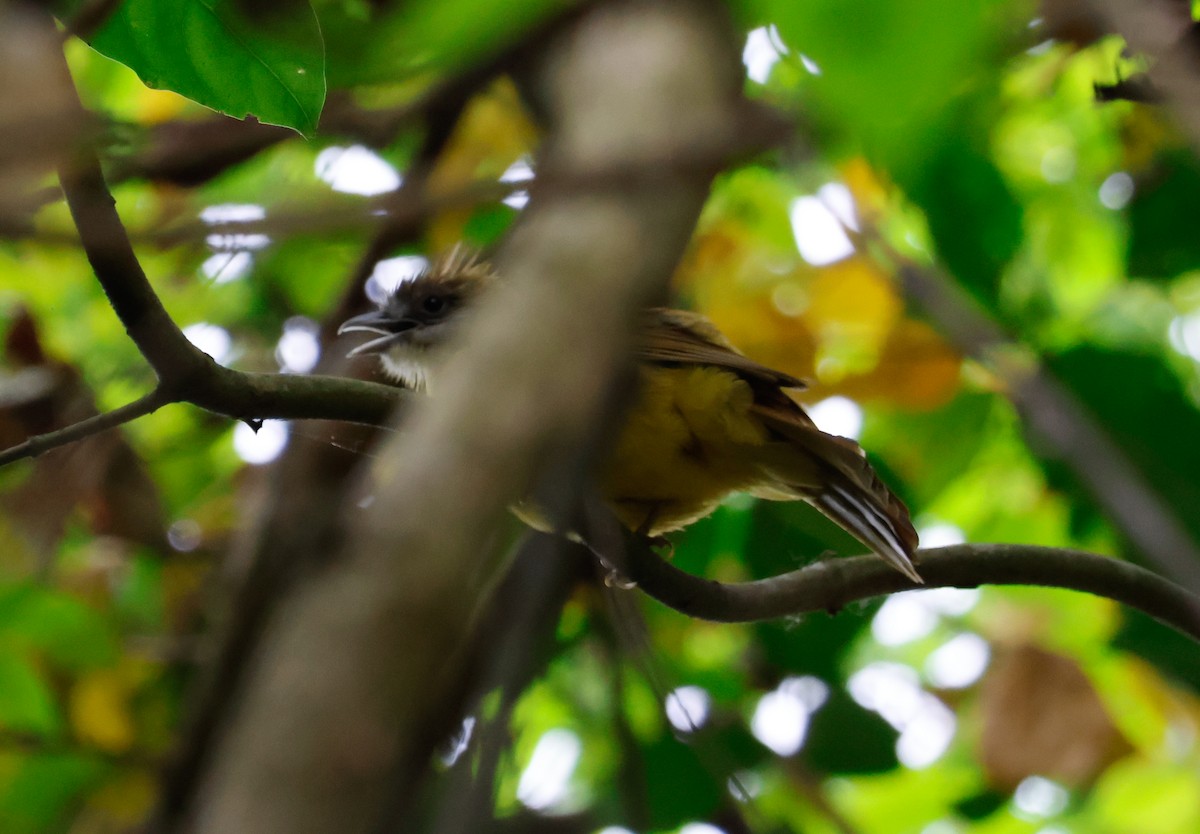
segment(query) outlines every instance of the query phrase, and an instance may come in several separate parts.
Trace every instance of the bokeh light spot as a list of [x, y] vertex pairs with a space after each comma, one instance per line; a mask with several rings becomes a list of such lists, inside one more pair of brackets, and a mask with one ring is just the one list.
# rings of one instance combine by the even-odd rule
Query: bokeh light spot
[[229, 356], [232, 345], [232, 339], [228, 331], [217, 325], [202, 322], [190, 325], [183, 329], [183, 334], [195, 347], [207, 354], [218, 364], [223, 363]]
[[691, 732], [702, 726], [707, 720], [711, 704], [711, 697], [705, 688], [697, 686], [682, 686], [669, 693], [665, 702], [665, 712], [668, 720], [675, 729], [684, 732]]
[[773, 68], [781, 56], [781, 52], [772, 37], [771, 28], [765, 26], [754, 29], [748, 34], [742, 57], [749, 78], [756, 83], [763, 84], [767, 81]]
[[368, 299], [377, 304], [382, 304], [390, 294], [401, 284], [414, 279], [430, 265], [426, 258], [416, 255], [403, 255], [379, 261], [367, 281], [365, 289]]
[[259, 428], [257, 432], [245, 423], [238, 423], [235, 428], [233, 439], [235, 453], [244, 461], [254, 465], [266, 464], [277, 458], [287, 446], [289, 431], [287, 421], [267, 420]]
[[807, 262], [815, 266], [827, 265], [843, 259], [854, 253], [854, 247], [837, 217], [820, 197], [807, 196], [796, 199], [791, 205], [789, 213], [793, 232], [800, 255]]
[[930, 683], [937, 687], [949, 689], [957, 689], [969, 686], [978, 680], [986, 669], [990, 658], [990, 648], [986, 640], [974, 633], [965, 633], [956, 636], [941, 646], [930, 655], [926, 662], [925, 670]]
[[284, 324], [283, 332], [276, 346], [275, 355], [282, 371], [290, 373], [308, 373], [314, 368], [319, 360], [321, 351], [318, 339], [319, 327], [316, 322], [305, 317], [297, 316], [288, 319]]
[[820, 401], [806, 410], [818, 428], [827, 433], [856, 440], [861, 434], [863, 423], [863, 411], [857, 403], [845, 397], [833, 396]]
[[556, 728], [546, 732], [537, 742], [529, 762], [520, 777], [517, 789], [517, 798], [528, 807], [535, 810], [546, 809], [560, 802], [566, 797], [570, 780], [582, 753], [582, 745], [577, 735], [568, 729]]
[[1099, 191], [1099, 199], [1102, 205], [1112, 210], [1119, 210], [1125, 207], [1133, 197], [1135, 190], [1135, 184], [1133, 179], [1127, 172], [1119, 171], [1108, 176], [1101, 185]]
[[317, 156], [314, 167], [315, 174], [335, 191], [366, 196], [375, 196], [396, 190], [402, 184], [402, 178], [393, 166], [374, 152], [360, 144], [347, 147], [333, 146], [324, 149]]

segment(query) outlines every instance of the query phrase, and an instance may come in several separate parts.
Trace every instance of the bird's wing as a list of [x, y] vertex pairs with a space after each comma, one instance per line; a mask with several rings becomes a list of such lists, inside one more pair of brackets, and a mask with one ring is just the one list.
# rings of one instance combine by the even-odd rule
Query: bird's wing
[[918, 541], [906, 507], [877, 476], [856, 442], [822, 432], [784, 390], [805, 388], [803, 381], [744, 357], [703, 315], [659, 308], [648, 311], [638, 351], [642, 361], [671, 365], [700, 365], [724, 368], [746, 380], [755, 396], [749, 412], [760, 420], [775, 440], [748, 450], [771, 480], [751, 492], [768, 499], [792, 498], [806, 500], [879, 554], [883, 559], [917, 583], [923, 582], [912, 564]]
[[640, 335], [639, 358], [644, 361], [672, 365], [709, 365], [727, 369], [745, 379], [753, 385], [780, 388], [802, 389], [807, 386], [802, 380], [753, 361], [737, 351], [709, 320], [699, 314], [663, 308], [648, 310]]
[[800, 416], [767, 404], [755, 403], [750, 409], [773, 434], [787, 442], [768, 444], [759, 465], [771, 472], [776, 482], [772, 489], [794, 485], [796, 497], [806, 500], [864, 543], [891, 565], [919, 584], [923, 581], [913, 567], [913, 558], [918, 545], [918, 536], [911, 522], [908, 508], [880, 479], [865, 457], [863, 450], [855, 441], [821, 432], [802, 411]]

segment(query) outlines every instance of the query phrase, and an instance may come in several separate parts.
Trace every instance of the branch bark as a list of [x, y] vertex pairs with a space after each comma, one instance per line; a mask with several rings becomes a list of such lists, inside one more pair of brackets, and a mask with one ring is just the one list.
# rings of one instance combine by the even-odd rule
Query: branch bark
[[[1103, 596], [1137, 609], [1200, 642], [1200, 599], [1182, 587], [1132, 563], [1071, 549], [1008, 544], [971, 545], [967, 544], [920, 551], [919, 567], [926, 588], [945, 587], [975, 588], [985, 584], [1034, 585], [1075, 590]], [[772, 619], [817, 611], [835, 611], [852, 602], [915, 588], [908, 580], [874, 556], [826, 560], [787, 574], [743, 583], [721, 583], [688, 574], [662, 560], [645, 547], [631, 546], [626, 571], [642, 590], [664, 604], [689, 616], [721, 622], [746, 622]]]

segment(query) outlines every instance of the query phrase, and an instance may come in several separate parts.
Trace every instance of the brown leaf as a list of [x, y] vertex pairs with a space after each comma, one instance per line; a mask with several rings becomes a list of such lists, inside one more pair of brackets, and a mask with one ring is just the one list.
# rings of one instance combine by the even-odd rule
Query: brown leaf
[[[164, 549], [166, 520], [157, 489], [139, 458], [119, 431], [108, 431], [52, 451], [34, 461], [29, 475], [16, 487], [0, 497], [0, 509], [6, 513], [42, 566], [49, 560], [74, 513], [81, 507], [86, 509], [92, 531]], [[6, 361], [20, 371], [5, 380], [0, 401], [0, 438], [6, 448], [31, 436], [60, 429], [97, 414], [93, 395], [77, 370], [66, 364], [46, 357], [37, 334], [36, 323], [27, 311], [21, 311], [9, 330], [4, 343]], [[8, 565], [16, 569], [34, 569], [38, 565]]]
[[1133, 750], [1109, 717], [1092, 684], [1074, 660], [1027, 644], [1003, 652], [984, 679], [981, 693], [982, 730], [980, 758], [989, 782], [999, 790], [1012, 790], [1028, 776], [1041, 775], [1075, 788], [1087, 786], [1111, 764]]

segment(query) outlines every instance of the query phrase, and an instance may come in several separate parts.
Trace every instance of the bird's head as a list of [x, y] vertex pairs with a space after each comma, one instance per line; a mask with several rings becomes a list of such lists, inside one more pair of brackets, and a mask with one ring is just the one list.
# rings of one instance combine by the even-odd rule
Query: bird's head
[[489, 265], [473, 253], [458, 245], [453, 250], [410, 279], [403, 282], [374, 310], [349, 319], [339, 327], [338, 334], [361, 331], [377, 336], [354, 348], [348, 356], [379, 354], [385, 373], [403, 385], [418, 390], [428, 388], [431, 364], [435, 362], [442, 347], [448, 343], [464, 317], [461, 312], [471, 305], [493, 280], [494, 274]]

